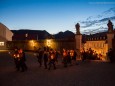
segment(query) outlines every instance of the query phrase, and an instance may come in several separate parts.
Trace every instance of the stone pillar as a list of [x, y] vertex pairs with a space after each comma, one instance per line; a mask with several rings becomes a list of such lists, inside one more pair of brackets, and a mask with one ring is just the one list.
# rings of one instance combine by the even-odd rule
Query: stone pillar
[[75, 36], [76, 44], [76, 48], [77, 50], [81, 50], [82, 46], [82, 35], [80, 34], [78, 35], [77, 33]]
[[[108, 51], [113, 48], [113, 44], [112, 44], [114, 37], [113, 25], [111, 21], [109, 20], [107, 25], [108, 27], [107, 40], [108, 47]], [[108, 55], [107, 57], [106, 55], [107, 59], [106, 57], [107, 60], [105, 61], [109, 61]]]
[[75, 40], [76, 44], [77, 55], [79, 56], [76, 58], [81, 60], [81, 52], [80, 54], [82, 47], [82, 34], [80, 32], [80, 26], [78, 22], [75, 26], [76, 28], [76, 33], [75, 38], [76, 42]]
[[108, 50], [111, 48], [113, 48], [112, 43], [113, 38], [114, 40], [114, 33], [107, 33], [107, 40], [108, 46]]
[[107, 25], [108, 27], [107, 40], [108, 45], [108, 49], [112, 48], [113, 47], [112, 44], [112, 40], [114, 39], [114, 35], [113, 26], [112, 22], [109, 20]]

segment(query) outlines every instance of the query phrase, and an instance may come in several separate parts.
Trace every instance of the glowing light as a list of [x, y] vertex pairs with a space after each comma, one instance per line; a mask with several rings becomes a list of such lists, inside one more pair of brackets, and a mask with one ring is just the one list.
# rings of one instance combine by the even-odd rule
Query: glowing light
[[32, 46], [35, 46], [35, 44], [33, 40], [31, 40], [30, 43]]
[[54, 59], [54, 55], [51, 55], [51, 59]]
[[0, 46], [4, 46], [4, 42], [0, 42]]
[[50, 47], [51, 45], [51, 40], [49, 38], [47, 41], [47, 46]]

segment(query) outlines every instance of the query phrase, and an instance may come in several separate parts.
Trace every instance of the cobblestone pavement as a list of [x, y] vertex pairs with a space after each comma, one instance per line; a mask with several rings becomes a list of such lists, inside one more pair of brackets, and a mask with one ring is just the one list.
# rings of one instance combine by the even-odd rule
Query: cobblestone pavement
[[72, 64], [74, 65], [70, 66], [66, 67], [68, 68], [64, 68], [61, 62], [59, 61], [56, 66], [57, 66], [57, 69], [55, 70], [51, 69], [51, 70], [44, 69], [44, 67], [43, 65], [40, 69], [38, 62], [37, 63], [37, 58], [32, 54], [34, 53], [26, 53], [27, 62], [26, 63], [28, 67], [28, 70], [24, 72], [20, 72], [15, 70], [15, 66], [13, 60], [9, 54], [7, 53], [9, 52], [0, 52], [0, 86], [114, 86], [115, 84], [115, 63], [107, 63], [99, 61], [90, 61], [82, 62], [78, 61], [79, 65]]

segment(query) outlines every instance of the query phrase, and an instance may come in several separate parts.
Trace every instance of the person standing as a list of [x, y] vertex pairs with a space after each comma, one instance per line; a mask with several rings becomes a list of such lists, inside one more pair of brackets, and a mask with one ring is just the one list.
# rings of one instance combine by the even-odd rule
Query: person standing
[[72, 50], [67, 50], [67, 63], [71, 65], [72, 65], [72, 64], [71, 60], [72, 62], [71, 53], [70, 51]]
[[65, 68], [66, 66], [67, 68], [67, 57], [68, 59], [67, 54], [67, 52], [64, 48], [63, 51], [63, 55], [62, 60]]
[[74, 49], [73, 52], [73, 59], [76, 65], [78, 65], [77, 58], [77, 53]]
[[53, 65], [54, 69], [56, 69], [55, 62], [55, 54], [53, 50], [51, 48], [49, 55], [49, 69], [48, 67], [49, 71], [52, 65]]
[[23, 72], [28, 69], [27, 68], [25, 61], [26, 61], [25, 55], [25, 52], [21, 49], [19, 51], [20, 61], [20, 65], [22, 73]]
[[85, 61], [87, 56], [87, 53], [84, 49], [82, 52], [82, 61]]
[[110, 64], [111, 63], [113, 62], [114, 54], [113, 49], [111, 47], [108, 52], [108, 56], [110, 60]]
[[48, 51], [46, 50], [44, 50], [44, 55], [43, 56], [45, 69], [47, 69], [48, 56]]
[[13, 57], [16, 68], [17, 71], [21, 70], [20, 69], [19, 59], [19, 55], [18, 48], [15, 48], [14, 51]]
[[42, 48], [39, 48], [37, 57], [38, 59], [38, 61], [40, 65], [39, 67], [43, 66], [42, 65], [42, 63], [43, 51], [40, 49]]

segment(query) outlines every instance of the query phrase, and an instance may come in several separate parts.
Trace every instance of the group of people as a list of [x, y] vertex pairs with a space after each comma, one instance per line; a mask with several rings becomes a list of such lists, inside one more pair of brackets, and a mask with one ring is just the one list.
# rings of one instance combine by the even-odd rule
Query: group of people
[[[54, 70], [55, 68], [56, 70], [56, 63], [58, 63], [58, 58], [61, 57], [61, 60], [64, 67], [67, 67], [68, 65], [72, 65], [73, 61], [77, 66], [78, 64], [76, 61], [76, 57], [78, 57], [79, 56], [77, 52], [74, 50], [69, 50], [63, 49], [63, 51], [61, 52], [51, 49], [44, 47], [44, 49], [39, 48], [39, 49], [34, 52], [36, 52], [36, 56], [38, 60], [38, 61], [40, 68], [43, 64], [44, 62], [44, 68], [50, 70], [52, 66]], [[21, 49], [15, 48], [13, 55], [15, 66], [16, 64], [16, 70], [19, 71], [21, 70], [23, 73], [26, 69], [27, 71], [27, 66], [25, 62], [26, 60], [25, 55], [25, 51], [24, 53], [23, 49]], [[87, 59], [99, 59], [99, 55], [91, 49], [90, 49], [86, 51], [84, 49], [81, 53], [82, 61], [86, 60]], [[111, 48], [108, 53], [108, 57], [110, 58], [110, 62], [113, 62], [115, 59], [113, 61], [114, 53], [114, 52]]]
[[[77, 65], [76, 60], [77, 52], [76, 54], [75, 50], [69, 50], [63, 49], [63, 50], [62, 52], [54, 50], [55, 49], [50, 49], [46, 47], [42, 48], [44, 49], [40, 48], [39, 49], [35, 51], [36, 55], [39, 65], [39, 67], [43, 67], [41, 66], [44, 65], [44, 68], [50, 70], [53, 66], [53, 69], [56, 69], [56, 62], [57, 64], [59, 59], [57, 58], [60, 58], [62, 63], [64, 67], [67, 67], [68, 65], [72, 65], [73, 60]], [[26, 62], [25, 51], [24, 53], [23, 49], [21, 49], [15, 48], [13, 53], [11, 54], [14, 60], [15, 66], [16, 66], [16, 70], [19, 71], [23, 72], [27, 70], [28, 68], [25, 62]]]
[[[58, 52], [53, 50], [54, 49], [49, 49], [51, 50], [44, 48], [44, 49], [43, 51], [40, 47], [36, 52], [38, 54], [36, 55], [40, 66], [41, 68], [43, 60], [44, 62], [45, 69], [47, 69], [47, 67], [50, 71], [50, 69], [53, 64], [54, 69], [56, 69], [55, 63], [57, 60], [58, 56]], [[49, 69], [48, 66], [47, 64], [49, 63]]]
[[62, 61], [64, 65], [64, 67], [67, 67], [67, 63], [68, 64], [72, 65], [72, 61], [76, 62], [74, 63], [77, 64], [76, 61], [77, 54], [75, 50], [69, 50], [63, 49], [63, 54]]
[[23, 72], [28, 69], [27, 68], [25, 61], [26, 61], [25, 54], [25, 52], [21, 49], [15, 48], [13, 55], [12, 53], [14, 61], [16, 68], [17, 72], [18, 71], [22, 70], [20, 71]]
[[[55, 68], [56, 70], [56, 64], [58, 61], [59, 56], [61, 53], [58, 51], [51, 49], [44, 48], [44, 49], [43, 51], [40, 47], [36, 52], [37, 53], [36, 57], [37, 56], [40, 67], [41, 67], [44, 60], [44, 65], [45, 69], [46, 69], [50, 70], [53, 65], [54, 70]], [[73, 59], [76, 63], [76, 57], [77, 55], [75, 51], [73, 50], [67, 50], [63, 49], [62, 55], [61, 58], [62, 62], [65, 68], [66, 66], [67, 68], [67, 64], [68, 64], [72, 65], [72, 61]]]
[[97, 53], [97, 52], [93, 50], [90, 48], [85, 51], [84, 48], [81, 53], [82, 62], [83, 61], [87, 59], [92, 60], [101, 60], [102, 55]]

